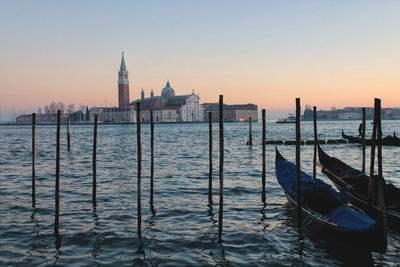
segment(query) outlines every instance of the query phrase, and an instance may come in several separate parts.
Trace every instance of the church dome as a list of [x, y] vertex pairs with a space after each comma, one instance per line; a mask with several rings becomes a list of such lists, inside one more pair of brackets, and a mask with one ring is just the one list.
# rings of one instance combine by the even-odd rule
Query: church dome
[[173, 88], [171, 87], [170, 86], [169, 80], [168, 82], [167, 80], [166, 87], [163, 88], [161, 92], [161, 96], [168, 97], [175, 96], [175, 92]]

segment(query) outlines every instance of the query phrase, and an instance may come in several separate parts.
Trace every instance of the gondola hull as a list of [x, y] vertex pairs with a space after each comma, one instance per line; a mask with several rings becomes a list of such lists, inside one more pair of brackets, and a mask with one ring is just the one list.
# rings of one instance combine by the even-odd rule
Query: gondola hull
[[[330, 227], [346, 232], [370, 232], [374, 231], [374, 220], [364, 214], [349, 208], [344, 204], [344, 195], [337, 192], [329, 185], [318, 179], [313, 179], [302, 171], [301, 174], [302, 210], [315, 220]], [[297, 206], [297, 195], [296, 168], [294, 164], [288, 161], [277, 151], [276, 170], [276, 176], [285, 193], [291, 202]]]
[[[309, 218], [320, 227], [324, 227], [333, 231], [336, 233], [339, 233], [345, 235], [351, 234], [353, 238], [356, 236], [360, 236], [371, 237], [373, 236], [373, 232], [357, 232], [341, 227], [338, 226], [328, 221], [328, 219], [321, 214], [316, 212], [312, 210], [307, 207], [302, 206], [302, 210], [303, 218]], [[289, 194], [285, 193], [285, 195], [290, 205], [297, 208], [297, 201], [292, 198]], [[305, 227], [305, 225], [302, 226]]]
[[[341, 161], [328, 155], [318, 146], [319, 160], [322, 166], [322, 173], [326, 174], [328, 177], [340, 191], [346, 194], [346, 197], [349, 202], [365, 211], [373, 217], [380, 213], [377, 203], [375, 201], [369, 206], [368, 199], [368, 182], [369, 177], [357, 170], [347, 165]], [[400, 225], [400, 190], [394, 187], [393, 192], [389, 193], [395, 197], [395, 199], [390, 199], [388, 194], [385, 195], [386, 208], [385, 213], [389, 223], [394, 226], [399, 227]], [[398, 203], [397, 205], [393, 206], [394, 203]]]
[[[313, 179], [302, 171], [301, 173], [302, 208], [303, 220], [299, 227], [303, 228], [312, 222], [316, 223], [319, 227], [323, 227], [328, 231], [350, 239], [353, 242], [360, 244], [376, 251], [384, 251], [387, 243], [381, 242], [381, 232], [375, 220], [358, 210], [355, 210], [344, 204], [344, 195], [337, 192], [329, 185], [318, 179]], [[296, 168], [294, 164], [289, 162], [285, 159], [276, 150], [276, 161], [275, 166], [277, 178], [285, 193], [290, 205], [298, 207], [296, 188], [297, 188], [296, 175]]]
[[[387, 146], [400, 146], [400, 138], [394, 135], [395, 136], [386, 136], [386, 137], [382, 139], [382, 145]], [[348, 135], [345, 134], [343, 130], [342, 132], [342, 137], [347, 140], [348, 140], [349, 143], [355, 143], [362, 144], [362, 140], [361, 138]], [[365, 141], [367, 146], [370, 146], [371, 144], [371, 139], [366, 139]]]

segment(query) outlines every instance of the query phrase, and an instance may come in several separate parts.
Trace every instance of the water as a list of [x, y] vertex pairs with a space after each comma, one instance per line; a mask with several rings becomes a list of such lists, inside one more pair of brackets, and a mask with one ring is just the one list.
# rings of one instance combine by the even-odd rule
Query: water
[[[218, 124], [214, 124], [214, 160], [213, 205], [208, 207], [208, 124], [165, 124], [155, 125], [155, 212], [151, 211], [149, 202], [150, 148], [150, 126], [144, 124], [142, 128], [143, 153], [142, 212], [142, 229], [144, 254], [138, 253], [136, 196], [137, 176], [136, 125], [100, 125], [98, 131], [97, 178], [97, 207], [95, 211], [91, 203], [93, 126], [71, 126], [72, 152], [66, 150], [66, 126], [62, 128], [60, 207], [60, 232], [62, 240], [61, 247], [56, 249], [53, 230], [54, 213], [55, 157], [56, 126], [38, 126], [36, 134], [37, 140], [37, 182], [36, 209], [31, 208], [31, 126], [0, 127], [0, 265], [20, 265], [24, 266], [51, 265], [91, 266], [98, 265], [158, 265], [162, 266], [247, 265], [317, 266], [324, 265], [394, 265], [399, 263], [400, 236], [398, 231], [390, 230], [388, 251], [384, 253], [374, 253], [353, 247], [340, 240], [321, 231], [305, 230], [301, 237], [296, 229], [295, 212], [286, 205], [287, 201], [275, 177], [274, 164], [274, 146], [267, 145], [267, 204], [264, 208], [261, 199], [261, 123], [253, 123], [253, 149], [246, 147], [248, 123], [226, 123], [224, 127], [225, 139], [223, 244], [218, 244], [218, 151]], [[350, 144], [323, 145], [324, 150], [357, 168], [361, 166], [361, 150], [358, 145]], [[386, 146], [383, 151], [383, 166], [386, 179], [400, 187], [399, 157], [400, 148]], [[319, 136], [321, 140], [340, 138], [341, 128], [347, 133], [356, 135], [359, 122], [319, 122]], [[267, 123], [267, 140], [295, 140], [294, 124], [277, 124]], [[302, 147], [301, 169], [312, 174], [312, 146], [306, 145]], [[400, 132], [400, 121], [383, 121], [383, 135]], [[312, 122], [302, 122], [302, 140], [309, 140], [313, 138]], [[279, 150], [289, 160], [294, 161], [295, 147], [280, 145]], [[367, 135], [371, 135], [371, 126], [368, 122]], [[318, 177], [328, 181], [324, 174], [318, 173]]]

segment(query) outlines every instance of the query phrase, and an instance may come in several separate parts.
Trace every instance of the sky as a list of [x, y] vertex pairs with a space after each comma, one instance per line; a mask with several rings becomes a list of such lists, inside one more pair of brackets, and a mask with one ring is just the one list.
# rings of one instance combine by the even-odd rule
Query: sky
[[213, 0], [191, 1], [185, 0], [133, 1], [26, 1], [0, 0], [0, 120], [7, 120], [12, 113], [33, 112], [54, 100], [70, 104], [96, 106], [118, 106], [117, 74], [123, 50], [129, 74], [131, 100], [139, 98], [141, 89], [149, 96], [151, 87], [158, 96], [168, 79], [177, 94], [199, 93], [201, 103], [218, 101], [218, 94], [224, 94], [224, 103], [231, 104], [253, 103], [267, 110], [267, 115], [276, 116], [292, 112], [295, 108], [295, 98], [300, 96], [303, 109], [305, 104], [315, 105], [320, 109], [340, 108], [347, 106], [373, 106], [373, 97], [381, 98], [383, 107], [400, 107], [400, 1], [335, 1], [331, 0], [297, 1], [291, 0], [261, 1]]

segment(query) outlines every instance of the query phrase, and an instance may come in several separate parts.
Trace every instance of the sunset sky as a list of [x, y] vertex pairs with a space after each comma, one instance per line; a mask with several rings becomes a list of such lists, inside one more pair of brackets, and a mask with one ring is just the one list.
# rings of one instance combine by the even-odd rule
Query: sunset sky
[[38, 107], [56, 101], [93, 106], [118, 105], [117, 74], [123, 50], [129, 72], [131, 101], [139, 97], [142, 87], [148, 96], [152, 87], [158, 96], [168, 78], [177, 94], [190, 93], [193, 89], [200, 94], [201, 102], [218, 102], [218, 94], [223, 94], [226, 103], [254, 103], [274, 114], [285, 114], [293, 111], [296, 97], [301, 97], [302, 104], [317, 105], [319, 109], [329, 109], [333, 106], [340, 108], [346, 106], [372, 106], [374, 97], [382, 98], [383, 107], [400, 107], [400, 1], [389, 0], [385, 1], [244, 1], [195, 1], [179, 0], [141, 1], [12, 1], [1, 0], [0, 8], [0, 120], [6, 120], [14, 107], [15, 112], [36, 112]]

